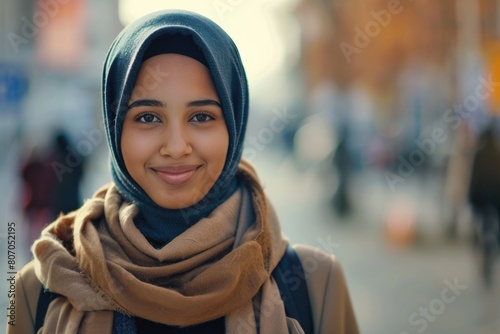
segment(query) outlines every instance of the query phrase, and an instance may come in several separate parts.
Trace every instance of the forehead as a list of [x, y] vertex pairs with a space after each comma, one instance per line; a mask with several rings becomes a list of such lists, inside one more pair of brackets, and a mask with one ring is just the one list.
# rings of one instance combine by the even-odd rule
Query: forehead
[[181, 74], [190, 75], [199, 75], [210, 76], [208, 68], [196, 59], [184, 55], [173, 53], [167, 53], [154, 56], [144, 61], [139, 68], [138, 78], [143, 77], [148, 75], [153, 76], [157, 79], [165, 78], [171, 75]]
[[141, 96], [159, 93], [166, 90], [179, 93], [184, 92], [214, 96], [218, 95], [216, 91], [208, 68], [200, 62], [190, 57], [173, 53], [167, 53], [154, 56], [148, 59], [141, 64], [133, 90], [132, 97], [139, 95]]

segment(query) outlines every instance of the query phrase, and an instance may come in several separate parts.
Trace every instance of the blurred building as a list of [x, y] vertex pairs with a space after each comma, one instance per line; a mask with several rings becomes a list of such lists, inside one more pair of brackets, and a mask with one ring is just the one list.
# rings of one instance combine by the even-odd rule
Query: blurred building
[[75, 142], [81, 138], [81, 131], [85, 129], [89, 130], [97, 127], [100, 104], [99, 90], [100, 86], [100, 75], [105, 54], [111, 42], [122, 27], [118, 19], [118, 1], [76, 0], [21, 0], [0, 2], [0, 97], [1, 137], [0, 144], [2, 150], [12, 148], [13, 143], [20, 142], [42, 146], [48, 143], [54, 130], [58, 128], [67, 129], [72, 135]]
[[[301, 0], [298, 5], [295, 13], [301, 29], [301, 55], [300, 64], [311, 105], [329, 105], [331, 114], [343, 114], [342, 118], [359, 118], [370, 122], [376, 140], [371, 140], [365, 148], [375, 145], [373, 150], [378, 151], [381, 141], [390, 145], [394, 155], [414, 149], [414, 141], [425, 134], [428, 129], [442, 123], [448, 109], [468, 96], [479, 85], [478, 77], [491, 75], [500, 78], [500, 67], [498, 53], [500, 49], [500, 0], [465, 1], [461, 0], [434, 1], [430, 0], [417, 1], [355, 0], [350, 1], [332, 0]], [[497, 113], [500, 106], [500, 91], [496, 90], [476, 107], [479, 111], [471, 119], [482, 112]], [[342, 100], [348, 100], [349, 111], [337, 111], [343, 109], [335, 104]], [[454, 136], [456, 131], [449, 131], [447, 135]]]

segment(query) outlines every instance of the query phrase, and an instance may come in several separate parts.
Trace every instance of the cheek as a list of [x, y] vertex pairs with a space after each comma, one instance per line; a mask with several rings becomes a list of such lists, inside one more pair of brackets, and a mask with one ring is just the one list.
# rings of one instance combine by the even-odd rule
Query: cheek
[[198, 150], [203, 156], [210, 164], [211, 173], [215, 173], [219, 174], [222, 170], [224, 166], [227, 154], [229, 142], [228, 131], [224, 129], [224, 131], [217, 131], [210, 134], [210, 136], [200, 136], [197, 140], [198, 145]]
[[137, 131], [128, 130], [124, 127], [122, 134], [121, 145], [121, 149], [124, 161], [127, 168], [130, 174], [133, 174], [133, 166], [135, 166], [144, 164], [151, 152], [152, 148], [152, 140], [147, 136], [143, 134], [137, 133]]

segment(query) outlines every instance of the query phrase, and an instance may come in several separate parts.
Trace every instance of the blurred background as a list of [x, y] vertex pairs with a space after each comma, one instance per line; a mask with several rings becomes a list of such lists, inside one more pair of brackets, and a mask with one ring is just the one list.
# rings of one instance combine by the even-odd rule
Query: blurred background
[[[16, 271], [32, 258], [28, 248], [41, 229], [59, 213], [71, 211], [103, 184], [110, 181], [107, 147], [101, 118], [100, 77], [103, 60], [111, 42], [124, 26], [147, 12], [167, 8], [181, 8], [199, 12], [220, 24], [235, 39], [247, 70], [251, 92], [251, 115], [243, 157], [254, 162], [281, 220], [283, 230], [293, 243], [309, 243], [337, 255], [343, 266], [362, 333], [400, 334], [421, 333], [500, 333], [500, 271], [498, 263], [500, 188], [500, 0], [211, 0], [205, 1], [135, 0], [1, 0], [0, 13], [0, 189], [4, 193], [0, 208], [3, 223], [0, 231], [1, 267], [7, 279], [7, 223], [16, 223]], [[7, 308], [7, 286], [2, 283], [0, 305]]]

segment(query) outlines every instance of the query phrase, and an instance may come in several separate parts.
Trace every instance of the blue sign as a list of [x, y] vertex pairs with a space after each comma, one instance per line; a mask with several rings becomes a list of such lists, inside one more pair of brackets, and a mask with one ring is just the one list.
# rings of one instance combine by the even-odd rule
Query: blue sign
[[28, 87], [28, 80], [25, 72], [22, 67], [16, 64], [12, 64], [0, 63], [0, 111], [7, 106], [12, 106], [20, 103], [24, 96], [26, 95]]

